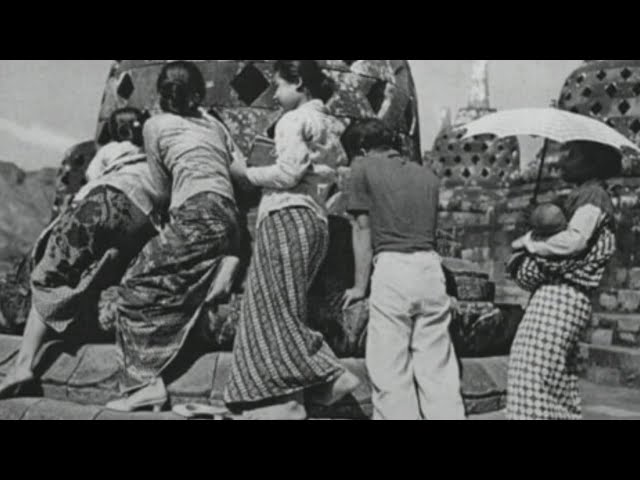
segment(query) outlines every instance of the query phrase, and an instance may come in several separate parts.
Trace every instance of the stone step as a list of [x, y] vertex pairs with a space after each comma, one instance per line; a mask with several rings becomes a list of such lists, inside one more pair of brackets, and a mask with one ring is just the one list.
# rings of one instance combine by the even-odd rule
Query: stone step
[[[118, 397], [117, 377], [118, 371], [117, 353], [114, 345], [85, 345], [74, 351], [65, 351], [60, 341], [48, 344], [42, 359], [42, 395], [47, 399], [75, 403], [87, 406], [103, 405]], [[504, 356], [462, 360], [462, 387], [463, 397], [469, 414], [483, 413], [504, 408], [506, 400], [507, 372], [508, 358]], [[168, 386], [173, 405], [189, 402], [210, 403], [216, 405], [221, 403], [223, 388], [228, 377], [231, 363], [231, 353], [212, 353], [202, 356], [186, 368], [183, 374]], [[343, 365], [362, 379], [362, 386], [351, 396], [329, 409], [313, 404], [308, 405], [310, 415], [315, 418], [352, 419], [368, 419], [372, 413], [371, 394], [364, 359], [343, 359]], [[20, 337], [0, 335], [0, 378], [8, 372], [20, 344]]]
[[640, 290], [626, 289], [618, 289], [614, 290], [607, 290], [603, 291], [597, 296], [596, 309], [604, 312], [613, 313], [640, 313]]
[[66, 400], [57, 400], [46, 398], [19, 398], [0, 401], [0, 419], [5, 420], [130, 420], [185, 420], [171, 412], [155, 413], [148, 412], [130, 413], [121, 413], [108, 410], [101, 406], [91, 405], [84, 405]]
[[610, 345], [626, 347], [640, 347], [640, 314], [610, 313], [597, 312], [593, 315], [590, 327], [585, 336], [585, 342], [599, 345]]
[[585, 344], [581, 344], [580, 349], [580, 353], [582, 361], [582, 377], [596, 384], [640, 389], [640, 349], [635, 348], [607, 345]]

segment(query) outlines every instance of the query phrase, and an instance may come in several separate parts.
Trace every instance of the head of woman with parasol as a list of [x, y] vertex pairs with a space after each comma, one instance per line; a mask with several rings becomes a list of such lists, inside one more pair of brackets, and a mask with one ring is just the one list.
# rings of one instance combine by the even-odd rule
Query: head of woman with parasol
[[608, 145], [592, 141], [584, 141], [580, 140], [565, 143], [562, 149], [563, 153], [558, 164], [560, 170], [563, 178], [566, 182], [574, 184], [581, 184], [587, 181], [594, 180], [604, 180], [621, 175], [622, 169], [622, 155], [620, 150]]

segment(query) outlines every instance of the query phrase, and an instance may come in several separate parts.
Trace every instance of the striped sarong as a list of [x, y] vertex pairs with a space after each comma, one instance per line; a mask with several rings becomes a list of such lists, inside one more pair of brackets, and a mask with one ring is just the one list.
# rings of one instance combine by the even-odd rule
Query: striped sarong
[[576, 420], [582, 417], [578, 380], [579, 340], [592, 315], [591, 293], [599, 286], [607, 264], [615, 252], [615, 236], [609, 228], [601, 228], [589, 250], [583, 257], [552, 260], [527, 255], [517, 270], [516, 281], [521, 287], [534, 292], [518, 330], [509, 359], [507, 414], [510, 420]]
[[172, 362], [180, 352], [197, 318], [196, 313], [203, 303], [213, 280], [221, 258], [226, 255], [235, 254], [235, 249], [240, 245], [237, 209], [233, 201], [214, 193], [206, 192], [191, 197], [181, 206], [170, 211], [170, 223], [142, 251], [125, 276], [117, 292], [116, 339], [121, 355], [122, 366], [121, 389], [125, 391], [140, 388], [157, 378]]
[[241, 409], [255, 403], [268, 401], [297, 393], [311, 387], [332, 382], [345, 371], [321, 334], [308, 326], [308, 292], [326, 254], [329, 239], [327, 226], [312, 210], [304, 208], [288, 208], [272, 213], [263, 220], [258, 230], [247, 286], [241, 309], [241, 317], [235, 340], [231, 372], [224, 394], [224, 400], [231, 409]]

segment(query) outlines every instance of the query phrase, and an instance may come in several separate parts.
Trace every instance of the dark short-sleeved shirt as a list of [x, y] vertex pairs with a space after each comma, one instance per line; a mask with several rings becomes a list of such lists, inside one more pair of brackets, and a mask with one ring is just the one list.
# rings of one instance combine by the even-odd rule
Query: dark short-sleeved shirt
[[439, 180], [431, 169], [410, 161], [395, 151], [373, 153], [357, 159], [353, 165], [348, 194], [348, 211], [352, 213], [367, 212], [370, 217], [374, 253], [388, 252], [411, 253], [421, 251], [430, 251], [435, 249], [439, 192]]

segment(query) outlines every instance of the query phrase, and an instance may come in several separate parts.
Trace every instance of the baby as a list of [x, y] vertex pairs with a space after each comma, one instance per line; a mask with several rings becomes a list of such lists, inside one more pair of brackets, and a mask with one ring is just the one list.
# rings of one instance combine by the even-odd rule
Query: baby
[[[553, 203], [542, 203], [535, 208], [532, 213], [529, 221], [531, 228], [531, 240], [537, 242], [543, 242], [568, 229], [568, 221], [562, 209], [557, 205]], [[513, 278], [525, 256], [526, 252], [523, 245], [518, 245], [514, 250], [513, 255], [506, 261], [506, 270]]]
[[534, 209], [530, 218], [530, 222], [532, 229], [531, 239], [535, 241], [544, 241], [565, 230], [568, 226], [568, 222], [562, 209], [557, 205], [553, 203], [542, 203]]

